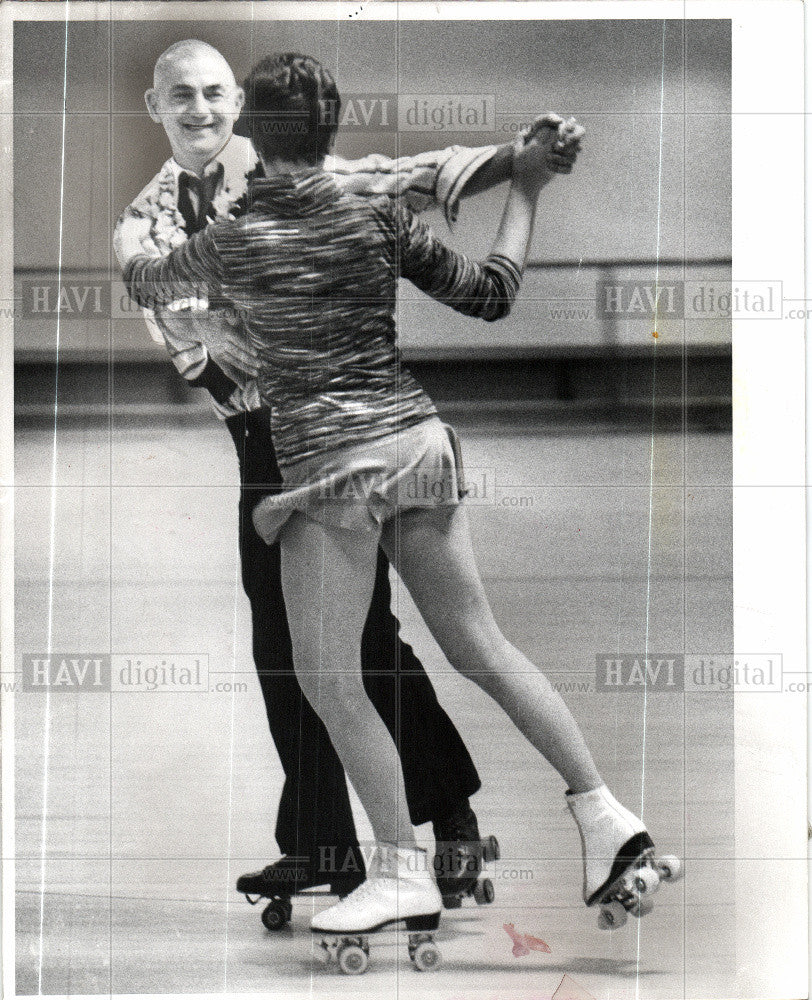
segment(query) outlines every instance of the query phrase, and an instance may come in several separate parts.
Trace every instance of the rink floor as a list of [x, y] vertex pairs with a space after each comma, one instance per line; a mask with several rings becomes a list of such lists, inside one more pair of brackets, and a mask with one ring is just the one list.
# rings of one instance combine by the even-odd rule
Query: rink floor
[[[641, 810], [660, 850], [686, 857], [687, 877], [659, 892], [653, 914], [614, 933], [601, 932], [580, 901], [580, 845], [557, 777], [478, 690], [450, 670], [401, 589], [395, 596], [404, 636], [415, 645], [478, 765], [484, 788], [473, 800], [482, 832], [499, 836], [503, 858], [492, 867], [496, 903], [445, 913], [438, 937], [445, 964], [435, 974], [417, 974], [394, 935], [372, 942], [372, 963], [365, 977], [345, 978], [315, 962], [308, 916], [325, 898], [295, 901], [292, 928], [272, 936], [233, 886], [236, 876], [276, 858], [273, 830], [281, 779], [250, 654], [250, 617], [236, 561], [236, 461], [229, 436], [213, 421], [191, 416], [180, 421], [73, 422], [59, 428], [55, 490], [52, 486], [53, 433], [46, 427], [22, 427], [17, 436], [16, 506], [16, 654], [47, 649], [63, 652], [208, 657], [209, 684], [206, 692], [17, 693], [15, 703], [17, 994], [50, 994], [257, 993], [275, 997], [430, 997], [436, 1000], [539, 1000], [551, 997], [565, 975], [595, 999], [735, 996], [732, 697], [722, 694], [602, 693], [592, 683], [597, 653], [640, 651], [663, 653], [725, 654], [732, 650], [730, 439], [728, 433], [657, 433], [596, 431], [551, 429], [543, 423], [458, 421], [469, 475], [491, 476], [496, 502], [470, 506], [471, 525], [483, 578], [503, 631], [555, 680], [583, 728], [607, 782], [630, 809]], [[506, 923], [546, 941], [552, 951], [514, 958]], [[417, 832], [431, 849], [430, 825]]]

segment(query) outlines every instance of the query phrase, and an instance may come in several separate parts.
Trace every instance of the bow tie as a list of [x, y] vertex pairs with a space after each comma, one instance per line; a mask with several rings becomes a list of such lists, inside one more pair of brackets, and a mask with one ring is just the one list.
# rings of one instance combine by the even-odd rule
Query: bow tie
[[[213, 219], [212, 203], [224, 176], [224, 165], [218, 162], [215, 169], [202, 178], [185, 170], [180, 173], [178, 183], [178, 209], [184, 218], [186, 231], [189, 236], [205, 228], [207, 222]], [[195, 194], [197, 206], [192, 201], [191, 194]]]

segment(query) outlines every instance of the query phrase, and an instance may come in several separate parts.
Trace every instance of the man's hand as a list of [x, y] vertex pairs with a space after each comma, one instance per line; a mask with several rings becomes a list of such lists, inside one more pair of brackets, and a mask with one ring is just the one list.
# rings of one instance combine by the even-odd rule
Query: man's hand
[[518, 136], [514, 142], [512, 175], [514, 184], [519, 184], [535, 194], [553, 178], [555, 171], [550, 161], [558, 140], [557, 127], [550, 123], [537, 130], [534, 135], [528, 138], [522, 135]]
[[152, 222], [149, 218], [134, 214], [129, 208], [120, 218], [115, 228], [113, 236], [113, 247], [122, 271], [133, 257], [146, 254], [151, 257], [160, 256], [160, 252], [151, 237], [151, 230]]
[[[462, 194], [466, 198], [483, 192], [510, 179], [512, 174], [514, 143], [510, 142], [498, 145], [492, 156], [466, 181]], [[550, 150], [549, 159], [551, 169], [558, 173], [570, 173], [578, 152], [577, 138], [570, 136], [566, 127], [558, 139], [562, 144], [559, 148]], [[549, 124], [553, 124], [555, 128], [568, 125], [561, 116], [553, 114], [539, 115], [530, 126], [520, 133], [523, 137], [532, 138], [539, 129]]]
[[524, 142], [529, 143], [543, 135], [545, 143], [551, 131], [556, 132], [556, 141], [551, 145], [547, 144], [546, 158], [550, 170], [556, 173], [570, 174], [580, 150], [580, 141], [585, 134], [585, 129], [572, 117], [566, 120], [556, 114], [546, 114], [537, 117], [532, 124], [522, 135]]
[[215, 361], [224, 362], [250, 378], [255, 378], [259, 373], [260, 367], [257, 359], [249, 344], [246, 332], [240, 318], [233, 310], [227, 309], [208, 310], [206, 301], [196, 300], [182, 300], [159, 311], [162, 322], [170, 328], [172, 335], [185, 341], [204, 344]]

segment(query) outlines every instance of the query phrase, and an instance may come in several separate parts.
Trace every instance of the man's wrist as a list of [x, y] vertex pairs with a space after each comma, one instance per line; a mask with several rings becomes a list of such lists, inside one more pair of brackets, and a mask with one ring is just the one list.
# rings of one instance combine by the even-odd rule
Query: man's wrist
[[504, 180], [509, 180], [512, 174], [513, 158], [513, 144], [510, 142], [498, 145], [496, 151], [491, 159], [492, 168], [496, 176]]
[[467, 181], [462, 192], [463, 196], [468, 197], [481, 193], [501, 183], [510, 180], [512, 173], [513, 156], [512, 144], [508, 143], [497, 146], [494, 152], [487, 160]]

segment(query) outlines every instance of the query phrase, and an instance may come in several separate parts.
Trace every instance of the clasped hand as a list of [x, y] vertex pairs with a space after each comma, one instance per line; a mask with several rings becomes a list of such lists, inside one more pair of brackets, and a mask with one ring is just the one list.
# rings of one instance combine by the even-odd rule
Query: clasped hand
[[581, 141], [586, 131], [573, 117], [566, 120], [555, 114], [545, 114], [536, 119], [531, 126], [517, 137], [513, 150], [513, 175], [518, 178], [532, 179], [545, 184], [554, 173], [569, 174], [572, 170], [581, 147]]

